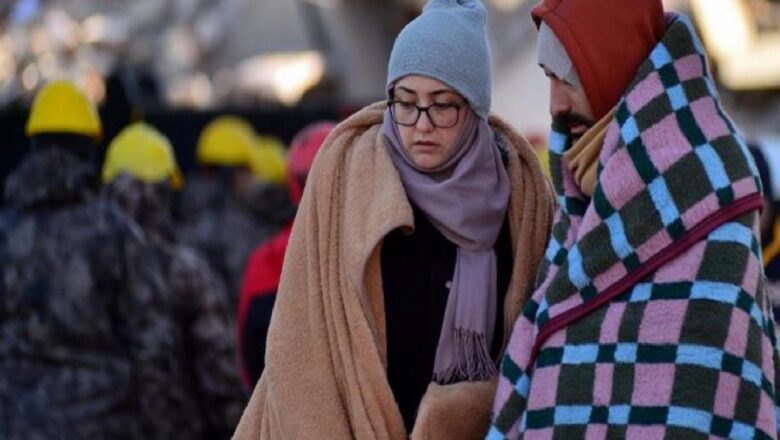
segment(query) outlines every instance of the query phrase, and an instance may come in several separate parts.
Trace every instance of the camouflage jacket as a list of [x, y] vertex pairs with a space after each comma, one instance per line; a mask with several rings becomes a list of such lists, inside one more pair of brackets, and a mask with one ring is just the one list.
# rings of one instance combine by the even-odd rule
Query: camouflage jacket
[[284, 186], [257, 185], [242, 201], [217, 183], [191, 177], [182, 198], [183, 216], [182, 224], [178, 231], [181, 240], [202, 252], [216, 272], [222, 277], [227, 289], [228, 306], [231, 311], [231, 319], [235, 320], [241, 279], [248, 259], [253, 249], [283, 227], [294, 213]]
[[6, 205], [0, 212], [0, 400], [0, 439], [90, 439], [173, 438], [177, 428], [163, 416], [178, 404], [169, 387], [170, 379], [178, 375], [172, 353], [176, 333], [161, 296], [163, 281], [156, 259], [140, 230], [113, 205], [95, 199], [96, 177], [90, 167], [67, 150], [52, 147], [32, 152], [6, 181]]
[[143, 230], [159, 255], [166, 280], [165, 292], [178, 330], [180, 340], [176, 352], [184, 374], [177, 379], [174, 386], [188, 398], [177, 414], [171, 414], [181, 423], [180, 438], [229, 438], [238, 422], [245, 403], [245, 395], [240, 379], [233, 331], [229, 323], [223, 283], [195, 250], [175, 242], [171, 225], [169, 187], [161, 185], [150, 185], [121, 174], [105, 191], [105, 196], [118, 204]]

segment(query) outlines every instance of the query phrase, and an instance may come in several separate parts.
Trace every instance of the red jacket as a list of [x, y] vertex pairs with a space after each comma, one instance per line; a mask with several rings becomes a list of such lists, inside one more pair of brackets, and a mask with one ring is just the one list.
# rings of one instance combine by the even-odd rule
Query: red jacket
[[279, 283], [285, 254], [292, 228], [291, 222], [269, 240], [256, 248], [249, 259], [243, 276], [240, 293], [237, 328], [239, 351], [244, 381], [248, 388], [252, 389], [262, 373], [264, 366], [264, 357], [268, 328]]

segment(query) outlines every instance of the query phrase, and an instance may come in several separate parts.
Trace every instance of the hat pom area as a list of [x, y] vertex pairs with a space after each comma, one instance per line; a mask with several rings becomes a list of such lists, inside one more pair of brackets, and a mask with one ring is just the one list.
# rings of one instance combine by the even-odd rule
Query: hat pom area
[[492, 64], [487, 35], [487, 16], [485, 8], [480, 0], [431, 0], [424, 8], [422, 13], [403, 28], [394, 43], [389, 62], [387, 84], [388, 89], [400, 78], [410, 75], [418, 75], [427, 76], [439, 80], [463, 95], [477, 115], [486, 120], [490, 110], [492, 81]]

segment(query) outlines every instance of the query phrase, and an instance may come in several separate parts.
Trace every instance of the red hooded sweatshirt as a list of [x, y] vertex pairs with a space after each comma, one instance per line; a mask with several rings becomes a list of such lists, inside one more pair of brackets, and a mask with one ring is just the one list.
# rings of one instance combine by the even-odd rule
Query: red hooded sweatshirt
[[533, 8], [531, 14], [538, 28], [542, 20], [551, 28], [566, 50], [581, 81], [596, 119], [600, 119], [616, 105], [635, 76], [639, 67], [665, 33], [665, 19], [661, 0], [543, 0]]

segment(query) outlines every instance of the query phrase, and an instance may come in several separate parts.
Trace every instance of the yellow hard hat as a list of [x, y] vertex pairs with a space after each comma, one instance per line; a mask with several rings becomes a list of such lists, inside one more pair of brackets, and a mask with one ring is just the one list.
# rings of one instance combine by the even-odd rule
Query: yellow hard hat
[[202, 164], [224, 166], [245, 166], [251, 168], [256, 139], [256, 135], [252, 126], [245, 120], [235, 116], [222, 116], [209, 123], [202, 132], [199, 139], [196, 154], [197, 161]]
[[57, 80], [47, 84], [36, 94], [27, 123], [26, 132], [28, 136], [32, 136], [44, 133], [71, 133], [83, 135], [98, 139], [102, 132], [101, 122], [94, 104], [90, 102], [84, 93], [72, 82], [64, 80]]
[[142, 181], [149, 183], [157, 183], [169, 178], [173, 189], [180, 189], [183, 184], [183, 179], [175, 158], [174, 152], [168, 139], [155, 128], [145, 123], [139, 122], [130, 125], [121, 131], [109, 145], [102, 173], [103, 183], [111, 183], [119, 174], [126, 173]]
[[271, 136], [259, 136], [254, 150], [252, 166], [251, 169], [254, 177], [259, 181], [273, 183], [284, 183], [286, 180], [286, 157], [284, 144], [278, 138]]

